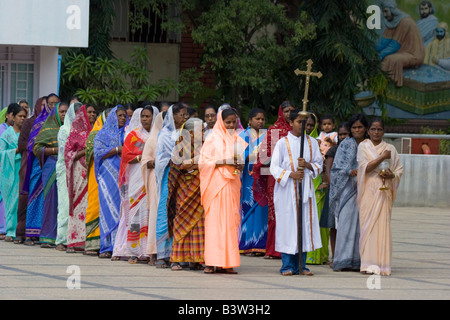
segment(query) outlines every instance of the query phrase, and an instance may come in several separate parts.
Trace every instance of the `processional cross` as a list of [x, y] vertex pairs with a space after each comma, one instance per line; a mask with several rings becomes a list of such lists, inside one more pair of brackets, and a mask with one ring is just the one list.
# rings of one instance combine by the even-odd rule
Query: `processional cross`
[[[298, 113], [302, 120], [302, 129], [300, 151], [300, 158], [303, 158], [304, 150], [304, 137], [305, 133], [306, 121], [310, 114], [307, 110], [308, 96], [310, 77], [313, 76], [320, 78], [322, 77], [322, 72], [312, 72], [312, 66], [313, 62], [310, 58], [307, 61], [307, 67], [306, 71], [299, 70], [298, 68], [294, 71], [297, 76], [301, 75], [305, 75], [306, 77], [305, 89], [303, 101], [303, 110]], [[302, 195], [302, 179], [299, 182], [299, 195], [298, 204], [297, 227], [297, 240], [299, 259], [299, 268], [301, 269], [303, 260], [302, 253], [303, 242], [302, 239], [302, 225], [303, 219], [302, 208], [303, 204]], [[300, 166], [298, 169], [302, 171], [306, 168]], [[298, 270], [302, 272], [303, 270]], [[312, 221], [309, 222], [312, 223]]]
[[302, 71], [298, 69], [298, 68], [294, 71], [297, 76], [302, 75], [306, 75], [306, 79], [304, 97], [302, 101], [303, 101], [303, 108], [302, 115], [307, 116], [309, 115], [306, 110], [307, 110], [308, 96], [310, 78], [311, 76], [315, 76], [319, 78], [323, 77], [322, 76], [322, 74], [319, 70], [319, 72], [313, 72], [311, 71], [313, 62], [310, 58], [307, 61], [307, 69], [306, 71]]

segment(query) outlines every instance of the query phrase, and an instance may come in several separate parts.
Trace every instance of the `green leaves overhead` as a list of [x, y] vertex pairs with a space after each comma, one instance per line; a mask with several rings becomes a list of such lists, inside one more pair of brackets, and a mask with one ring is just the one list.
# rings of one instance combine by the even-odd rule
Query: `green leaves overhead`
[[67, 58], [66, 68], [63, 77], [64, 80], [73, 82], [78, 84], [75, 94], [85, 103], [91, 103], [101, 108], [118, 104], [125, 104], [133, 102], [149, 100], [154, 101], [159, 97], [163, 97], [168, 95], [170, 91], [177, 88], [175, 81], [169, 79], [151, 83], [151, 72], [147, 67], [149, 61], [145, 49], [141, 47], [135, 47], [130, 61], [128, 62], [122, 59], [98, 58], [81, 54], [73, 55]]

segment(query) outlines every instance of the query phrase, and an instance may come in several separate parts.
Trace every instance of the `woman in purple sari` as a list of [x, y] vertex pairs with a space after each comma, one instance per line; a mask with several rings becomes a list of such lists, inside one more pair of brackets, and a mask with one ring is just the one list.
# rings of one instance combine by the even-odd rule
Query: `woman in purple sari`
[[28, 193], [28, 199], [25, 236], [26, 235], [25, 245], [34, 245], [34, 241], [39, 240], [42, 225], [43, 207], [44, 201], [42, 191], [43, 191], [42, 180], [42, 171], [39, 160], [34, 154], [33, 149], [36, 138], [39, 132], [54, 106], [59, 102], [59, 97], [52, 93], [47, 96], [45, 105], [33, 123], [27, 145], [28, 156], [27, 163], [28, 163], [24, 182], [23, 191]]
[[55, 246], [57, 231], [58, 199], [56, 177], [56, 167], [58, 148], [57, 136], [60, 128], [64, 121], [65, 114], [68, 108], [67, 103], [58, 103], [52, 111], [44, 123], [36, 139], [33, 149], [35, 156], [39, 159], [42, 169], [42, 179], [44, 202], [43, 209], [44, 213], [42, 219], [42, 225], [39, 240], [42, 248], [51, 248]]
[[25, 236], [26, 226], [26, 221], [29, 192], [24, 189], [26, 174], [28, 167], [28, 158], [29, 152], [27, 148], [27, 145], [33, 124], [37, 117], [45, 107], [46, 101], [46, 97], [42, 97], [37, 100], [33, 111], [33, 115], [25, 121], [20, 132], [18, 143], [18, 150], [22, 157], [21, 161], [21, 165], [19, 173], [19, 199], [17, 217], [16, 237], [14, 243], [19, 244], [23, 243], [27, 238], [31, 242], [31, 238]]

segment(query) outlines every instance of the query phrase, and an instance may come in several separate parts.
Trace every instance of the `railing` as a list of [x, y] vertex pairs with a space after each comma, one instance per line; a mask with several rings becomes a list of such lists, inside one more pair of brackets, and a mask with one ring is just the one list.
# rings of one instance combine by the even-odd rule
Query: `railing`
[[436, 134], [417, 134], [399, 133], [385, 133], [383, 137], [386, 138], [413, 138], [432, 139], [437, 139], [450, 140], [450, 135]]

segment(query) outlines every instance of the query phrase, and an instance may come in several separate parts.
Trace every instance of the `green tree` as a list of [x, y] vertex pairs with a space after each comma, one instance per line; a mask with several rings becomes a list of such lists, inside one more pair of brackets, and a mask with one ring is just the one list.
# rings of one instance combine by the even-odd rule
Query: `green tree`
[[[80, 59], [80, 56], [91, 57], [91, 59], [95, 59], [99, 58], [106, 59], [113, 59], [113, 54], [110, 48], [111, 38], [110, 33], [115, 14], [113, 1], [107, 0], [90, 0], [89, 15], [89, 43], [87, 48], [60, 48], [60, 53], [62, 57], [61, 65], [62, 71], [63, 69], [61, 80], [60, 96], [65, 100], [71, 97], [78, 89], [83, 87], [83, 84], [78, 82], [74, 79], [68, 80], [63, 76], [64, 72], [68, 65], [72, 63], [72, 59], [76, 58]], [[87, 67], [88, 61], [83, 61], [87, 64], [79, 66], [82, 67]]]
[[151, 72], [147, 67], [149, 63], [147, 52], [144, 47], [135, 47], [129, 62], [121, 59], [95, 57], [81, 54], [74, 54], [68, 57], [68, 62], [64, 73], [64, 77], [67, 81], [80, 84], [75, 93], [84, 103], [91, 103], [95, 105], [100, 109], [110, 106], [148, 100], [153, 101], [158, 97], [168, 95], [172, 89], [178, 90], [177, 84], [172, 79], [162, 80], [156, 83], [151, 83]]
[[279, 70], [289, 66], [293, 50], [302, 40], [312, 38], [314, 34], [314, 25], [309, 23], [305, 14], [300, 14], [298, 19], [289, 19], [286, 13], [286, 7], [273, 1], [262, 0], [257, 1], [231, 0], [213, 1], [208, 11], [203, 12], [196, 20], [195, 28], [192, 32], [193, 40], [204, 46], [204, 53], [202, 61], [204, 68], [210, 67], [215, 73], [218, 83], [224, 94], [223, 98], [239, 109], [250, 98], [255, 95], [273, 94], [281, 88], [278, 76]]
[[[360, 111], [354, 100], [355, 94], [362, 90], [369, 90], [375, 93], [378, 99], [382, 100], [385, 87], [387, 82], [385, 76], [381, 71], [375, 48], [376, 33], [366, 27], [367, 11], [367, 1], [355, 0], [348, 1], [336, 0], [328, 1], [302, 1], [298, 9], [306, 12], [316, 25], [316, 37], [302, 42], [297, 48], [297, 54], [293, 62], [293, 68], [305, 69], [307, 60], [311, 58], [314, 62], [313, 67], [314, 71], [321, 71], [323, 75], [322, 79], [312, 78], [310, 84], [309, 99], [310, 103], [308, 107], [322, 114], [329, 113], [335, 115], [338, 120], [347, 120], [353, 113]], [[285, 91], [291, 93], [290, 99], [298, 101], [302, 99], [304, 87], [301, 79], [290, 73], [284, 75], [283, 84]]]

